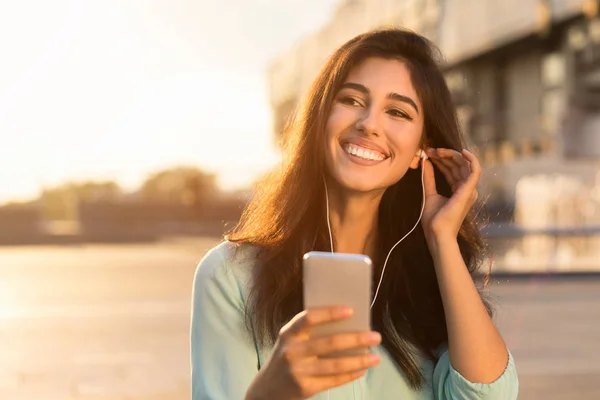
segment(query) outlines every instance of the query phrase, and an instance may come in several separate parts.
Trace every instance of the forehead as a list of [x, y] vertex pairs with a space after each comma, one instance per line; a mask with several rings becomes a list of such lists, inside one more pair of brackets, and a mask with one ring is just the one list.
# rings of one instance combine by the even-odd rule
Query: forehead
[[368, 88], [371, 93], [375, 96], [382, 94], [386, 95], [391, 92], [393, 92], [411, 97], [413, 100], [418, 101], [418, 97], [413, 86], [409, 69], [403, 61], [373, 57], [366, 59], [350, 70], [345, 82], [352, 82], [361, 84]]

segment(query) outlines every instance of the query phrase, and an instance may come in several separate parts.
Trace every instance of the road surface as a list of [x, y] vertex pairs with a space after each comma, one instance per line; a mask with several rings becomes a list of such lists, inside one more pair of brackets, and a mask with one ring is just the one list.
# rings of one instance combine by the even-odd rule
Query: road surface
[[[186, 400], [190, 398], [188, 333], [192, 277], [198, 260], [215, 241], [205, 240], [139, 245], [101, 245], [66, 247], [0, 247], [0, 341], [2, 348], [0, 359], [0, 399], [7, 400]], [[600, 279], [558, 279], [531, 278], [524, 280], [493, 280], [490, 292], [497, 308], [497, 322], [516, 359], [521, 384], [520, 399], [570, 400], [600, 399]]]

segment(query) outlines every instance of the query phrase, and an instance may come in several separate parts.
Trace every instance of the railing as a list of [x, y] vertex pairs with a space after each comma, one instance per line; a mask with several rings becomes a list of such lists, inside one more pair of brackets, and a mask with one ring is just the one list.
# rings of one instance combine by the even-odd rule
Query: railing
[[600, 225], [596, 225], [576, 227], [550, 227], [542, 229], [527, 229], [512, 225], [485, 226], [482, 231], [486, 237], [490, 246], [490, 256], [493, 262], [492, 272], [509, 272], [520, 273], [543, 272], [552, 273], [557, 272], [600, 272]]

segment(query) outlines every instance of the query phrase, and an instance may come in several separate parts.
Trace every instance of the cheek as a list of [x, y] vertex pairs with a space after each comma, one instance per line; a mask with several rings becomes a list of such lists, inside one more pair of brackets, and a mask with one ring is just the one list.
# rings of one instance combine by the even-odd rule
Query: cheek
[[413, 132], [404, 130], [388, 136], [390, 145], [393, 149], [396, 156], [401, 156], [415, 149], [418, 145], [420, 139], [419, 135], [418, 135]]
[[395, 127], [394, 132], [388, 136], [389, 143], [395, 155], [395, 162], [408, 165], [412, 160], [419, 147], [419, 144], [421, 139], [422, 129], [417, 126], [407, 124], [405, 125]]
[[326, 122], [325, 131], [325, 155], [328, 168], [331, 168], [334, 162], [336, 155], [336, 150], [337, 138], [340, 134], [340, 130], [339, 125], [340, 125], [338, 112], [337, 114], [333, 109]]
[[347, 108], [338, 105], [334, 105], [329, 115], [326, 126], [326, 130], [328, 138], [332, 139], [340, 135], [348, 129], [348, 127], [352, 125], [352, 121], [356, 119], [353, 112]]

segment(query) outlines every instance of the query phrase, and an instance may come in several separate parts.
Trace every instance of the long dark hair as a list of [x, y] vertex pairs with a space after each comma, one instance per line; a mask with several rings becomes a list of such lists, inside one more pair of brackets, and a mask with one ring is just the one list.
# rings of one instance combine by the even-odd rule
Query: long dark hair
[[[257, 185], [257, 190], [238, 224], [227, 237], [229, 241], [256, 246], [261, 249], [254, 269], [246, 311], [248, 327], [253, 330], [260, 346], [274, 344], [281, 327], [303, 309], [301, 260], [305, 253], [312, 250], [329, 251], [324, 188], [322, 177], [325, 172], [325, 125], [335, 96], [352, 68], [370, 56], [404, 61], [411, 72], [412, 82], [424, 108], [424, 139], [428, 146], [461, 150], [464, 146], [451, 96], [438, 65], [442, 54], [430, 41], [413, 32], [396, 29], [387, 29], [365, 33], [348, 41], [332, 55], [316, 79], [300, 112], [286, 130], [287, 145], [284, 165]], [[423, 377], [415, 357], [417, 352], [436, 362], [436, 350], [448, 340], [444, 311], [433, 263], [422, 229], [417, 229], [391, 254], [377, 300], [372, 309], [372, 328], [382, 333], [382, 344], [402, 371], [413, 388], [422, 387]], [[400, 181], [386, 190], [379, 207], [379, 237], [378, 252], [374, 260], [376, 267], [374, 279], [378, 281], [383, 259], [393, 244], [412, 228], [419, 215], [422, 198], [420, 169], [408, 171]], [[481, 263], [484, 247], [473, 212], [464, 221], [458, 237], [459, 248], [473, 277]], [[449, 197], [452, 190], [437, 168], [435, 173], [438, 192]]]

